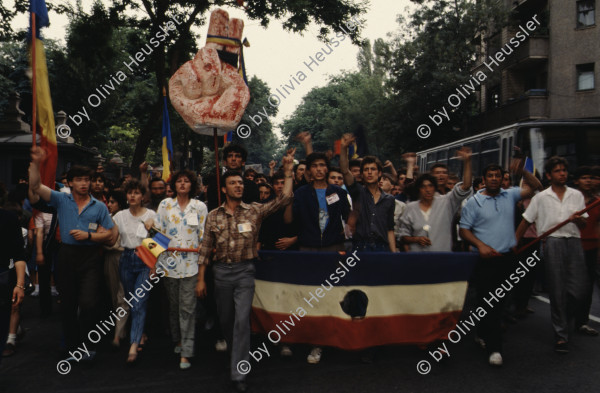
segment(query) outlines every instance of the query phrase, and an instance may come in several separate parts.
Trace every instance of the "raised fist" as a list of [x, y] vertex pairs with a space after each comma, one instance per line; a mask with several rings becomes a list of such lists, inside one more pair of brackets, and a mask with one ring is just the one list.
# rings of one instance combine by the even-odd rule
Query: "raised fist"
[[[194, 58], [179, 68], [169, 81], [169, 90], [171, 103], [175, 109], [192, 129], [202, 126], [230, 129], [236, 126], [241, 119], [250, 98], [250, 92], [235, 66], [221, 60], [227, 58], [229, 62], [237, 64], [236, 56], [241, 52], [239, 46], [227, 46], [220, 43], [210, 42], [210, 37], [204, 48], [200, 49]], [[222, 37], [226, 37], [241, 40], [244, 23], [241, 19], [230, 19], [226, 11], [218, 9], [211, 13], [208, 31], [208, 35]]]

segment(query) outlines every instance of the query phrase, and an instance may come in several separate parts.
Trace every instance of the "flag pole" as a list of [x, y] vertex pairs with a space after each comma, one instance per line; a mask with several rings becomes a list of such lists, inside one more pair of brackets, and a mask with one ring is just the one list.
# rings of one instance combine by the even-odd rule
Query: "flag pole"
[[[543, 239], [547, 237], [552, 233], [556, 231], [572, 221], [568, 219], [564, 221], [551, 228], [527, 244], [523, 246], [516, 251], [516, 254], [519, 254], [526, 250], [530, 247], [538, 242]], [[575, 213], [576, 216], [580, 216], [584, 214], [588, 211], [600, 205], [600, 198], [589, 205], [584, 209]]]
[[218, 206], [222, 205], [221, 204], [221, 191], [220, 178], [219, 161], [217, 129], [216, 127], [213, 128], [214, 142], [215, 161], [216, 165], [217, 188]]
[[36, 138], [37, 125], [36, 112], [37, 108], [36, 107], [36, 54], [35, 46], [36, 40], [36, 34], [35, 13], [31, 11], [31, 32], [32, 36], [31, 45], [31, 51], [32, 73], [32, 125], [33, 137], [32, 146], [35, 147], [37, 143]]

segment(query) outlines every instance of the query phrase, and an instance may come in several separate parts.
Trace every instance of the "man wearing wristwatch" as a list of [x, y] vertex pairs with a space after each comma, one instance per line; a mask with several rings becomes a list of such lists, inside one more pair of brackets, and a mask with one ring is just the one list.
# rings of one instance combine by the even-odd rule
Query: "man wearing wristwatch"
[[[7, 338], [11, 311], [11, 307], [16, 307], [24, 300], [25, 267], [26, 268], [24, 249], [24, 243], [20, 225], [17, 217], [15, 214], [4, 209], [0, 209], [0, 353], [4, 352], [4, 348]], [[16, 285], [9, 282], [10, 269], [14, 267], [16, 274]]]
[[[32, 160], [29, 170], [30, 188], [32, 192], [57, 209], [62, 244], [58, 255], [56, 281], [60, 295], [63, 327], [67, 351], [74, 351], [79, 346], [87, 344], [83, 359], [90, 360], [94, 358], [95, 352], [89, 349], [91, 345], [86, 342], [88, 334], [99, 319], [98, 309], [103, 276], [102, 244], [112, 245], [116, 242], [117, 234], [106, 205], [89, 194], [92, 171], [86, 167], [75, 165], [67, 172], [67, 180], [71, 189], [71, 195], [52, 190], [41, 183], [39, 167], [45, 156], [44, 150], [39, 147], [34, 147], [31, 154]], [[32, 204], [38, 201], [32, 200]]]

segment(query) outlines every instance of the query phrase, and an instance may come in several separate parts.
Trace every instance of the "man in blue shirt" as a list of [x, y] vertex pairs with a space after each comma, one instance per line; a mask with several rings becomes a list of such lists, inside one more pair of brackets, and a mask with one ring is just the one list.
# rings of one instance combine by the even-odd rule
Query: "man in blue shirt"
[[117, 234], [106, 205], [90, 195], [90, 180], [92, 173], [90, 168], [74, 165], [66, 175], [71, 191], [71, 195], [55, 191], [41, 183], [39, 167], [45, 158], [45, 152], [41, 147], [34, 147], [31, 152], [32, 161], [29, 170], [29, 186], [34, 196], [33, 204], [37, 202], [36, 195], [57, 209], [62, 244], [58, 256], [56, 271], [56, 282], [60, 295], [63, 327], [67, 349], [73, 360], [92, 359], [96, 352], [89, 350], [90, 345], [86, 345], [88, 334], [99, 320], [98, 310], [103, 274], [102, 244], [112, 245], [116, 242]]
[[[483, 173], [485, 187], [468, 200], [462, 211], [460, 223], [460, 236], [465, 240], [477, 248], [480, 258], [475, 270], [475, 284], [480, 301], [480, 306], [488, 312], [479, 324], [478, 335], [483, 339], [488, 352], [490, 365], [501, 366], [503, 362], [502, 355], [502, 337], [501, 322], [504, 297], [491, 304], [484, 299], [490, 299], [490, 294], [504, 284], [515, 267], [515, 258], [511, 250], [516, 244], [514, 224], [514, 214], [517, 201], [521, 199], [530, 197], [537, 188], [541, 187], [540, 182], [530, 173], [521, 169], [524, 181], [523, 188], [514, 187], [506, 190], [501, 188], [503, 176], [503, 169], [494, 163], [484, 168]], [[515, 162], [512, 166], [516, 169], [519, 165]]]

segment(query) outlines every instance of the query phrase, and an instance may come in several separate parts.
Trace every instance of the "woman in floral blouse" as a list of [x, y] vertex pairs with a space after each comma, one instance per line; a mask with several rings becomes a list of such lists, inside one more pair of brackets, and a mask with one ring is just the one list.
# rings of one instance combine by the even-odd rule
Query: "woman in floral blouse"
[[[168, 297], [170, 308], [169, 316], [172, 338], [175, 344], [175, 353], [180, 353], [180, 368], [184, 370], [191, 366], [189, 358], [194, 356], [195, 313], [196, 305], [195, 289], [200, 276], [203, 281], [205, 266], [198, 266], [198, 253], [184, 252], [164, 252], [160, 257], [167, 262], [162, 265], [167, 267], [164, 282]], [[173, 175], [170, 183], [171, 189], [175, 191], [176, 196], [172, 198], [167, 198], [160, 203], [157, 213], [157, 220], [158, 228], [171, 239], [168, 247], [187, 248], [199, 248], [203, 237], [205, 221], [208, 213], [206, 205], [202, 202], [192, 198], [197, 190], [197, 179], [195, 174], [188, 170], [182, 170]]]

